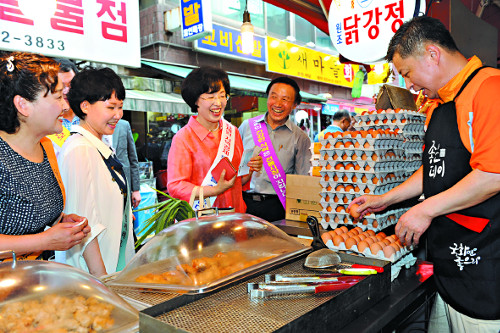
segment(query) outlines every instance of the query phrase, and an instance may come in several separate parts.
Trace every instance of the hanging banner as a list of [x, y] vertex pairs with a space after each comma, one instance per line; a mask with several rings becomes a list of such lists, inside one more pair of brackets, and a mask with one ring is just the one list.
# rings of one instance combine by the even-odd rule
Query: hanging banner
[[331, 39], [338, 52], [348, 59], [356, 62], [367, 63], [374, 63], [382, 61], [385, 57], [390, 40], [399, 27], [404, 23], [420, 13], [425, 13], [425, 1], [421, 0], [354, 0], [348, 1], [332, 0], [329, 12], [329, 30]]
[[213, 24], [213, 28], [210, 34], [206, 35], [204, 38], [194, 41], [194, 49], [197, 51], [213, 54], [224, 57], [247, 61], [261, 64], [265, 63], [265, 38], [263, 37], [254, 35], [254, 49], [252, 53], [248, 54], [242, 53], [241, 46], [241, 35], [239, 30], [223, 26], [217, 24]]
[[212, 29], [212, 23], [211, 0], [181, 0], [181, 10], [182, 32], [183, 39], [189, 41], [195, 40], [203, 37], [206, 35], [211, 33]]
[[89, 1], [77, 0], [0, 0], [0, 50], [19, 51], [38, 53], [50, 56], [84, 60], [136, 67], [141, 67], [140, 54], [140, 40], [139, 5], [137, 0], [106, 1], [102, 0]]
[[346, 65], [340, 64], [338, 57], [303, 47], [267, 36], [267, 53], [266, 70], [270, 72], [274, 72], [321, 82], [347, 87], [352, 87], [355, 73], [359, 70], [359, 65]]

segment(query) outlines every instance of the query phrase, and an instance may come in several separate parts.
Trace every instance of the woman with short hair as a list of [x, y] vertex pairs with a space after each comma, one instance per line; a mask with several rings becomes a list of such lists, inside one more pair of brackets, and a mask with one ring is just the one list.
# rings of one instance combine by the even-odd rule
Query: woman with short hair
[[30, 259], [47, 259], [54, 250], [66, 250], [80, 243], [90, 230], [84, 218], [73, 214], [63, 214], [65, 192], [61, 180], [52, 144], [47, 135], [62, 132], [62, 110], [66, 106], [62, 94], [62, 83], [58, 81], [58, 63], [44, 56], [29, 53], [13, 52], [0, 56], [0, 250], [12, 250], [18, 254], [23, 254]]

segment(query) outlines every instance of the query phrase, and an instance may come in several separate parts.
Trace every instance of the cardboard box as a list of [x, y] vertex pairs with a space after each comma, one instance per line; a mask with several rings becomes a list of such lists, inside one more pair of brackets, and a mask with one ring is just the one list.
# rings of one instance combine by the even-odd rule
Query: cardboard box
[[395, 109], [399, 108], [409, 110], [417, 111], [417, 107], [412, 94], [409, 90], [402, 88], [390, 85], [384, 84], [380, 89], [377, 98], [377, 102], [375, 106], [377, 110], [381, 109], [385, 110], [390, 108], [391, 109]]
[[295, 175], [289, 174], [287, 176], [286, 191], [286, 219], [306, 222], [308, 214], [321, 219], [320, 211], [323, 209], [319, 203], [321, 198], [320, 193], [322, 188], [320, 184], [321, 177], [317, 177], [300, 175]]

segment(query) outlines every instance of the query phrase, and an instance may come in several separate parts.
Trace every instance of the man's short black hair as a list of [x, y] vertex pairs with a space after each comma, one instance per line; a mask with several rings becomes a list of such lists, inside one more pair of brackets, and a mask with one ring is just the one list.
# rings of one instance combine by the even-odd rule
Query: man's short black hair
[[333, 115], [332, 121], [339, 121], [345, 118], [350, 119], [350, 114], [348, 110], [343, 109], [338, 111]]
[[117, 99], [123, 101], [126, 93], [124, 86], [120, 78], [112, 69], [108, 68], [94, 69], [96, 68], [88, 67], [75, 75], [71, 82], [71, 88], [68, 93], [67, 96], [70, 106], [73, 111], [79, 118], [84, 119], [86, 118], [86, 114], [82, 111], [80, 106], [83, 101], [88, 101], [91, 105], [99, 101], [105, 101], [109, 99], [114, 92]]
[[52, 59], [59, 63], [60, 68], [60, 72], [69, 73], [67, 72], [73, 71], [75, 74], [79, 72], [79, 71], [75, 63], [72, 61], [68, 59], [64, 58], [54, 58]]
[[230, 82], [227, 73], [223, 70], [219, 68], [207, 66], [203, 66], [192, 70], [184, 80], [181, 86], [181, 95], [184, 100], [190, 107], [193, 113], [198, 113], [198, 107], [196, 104], [201, 94], [207, 93], [211, 94], [220, 90], [222, 85], [229, 96], [230, 92]]
[[294, 102], [297, 106], [301, 103], [302, 99], [300, 93], [300, 89], [296, 81], [290, 78], [282, 76], [274, 79], [270, 82], [266, 90], [266, 93], [268, 96], [272, 86], [277, 83], [282, 83], [290, 85], [295, 91], [295, 97]]
[[452, 52], [459, 51], [450, 33], [443, 24], [437, 19], [425, 16], [420, 16], [412, 19], [402, 25], [391, 39], [385, 59], [391, 63], [396, 52], [403, 59], [408, 57], [417, 55], [424, 51], [424, 44], [428, 42], [434, 43]]

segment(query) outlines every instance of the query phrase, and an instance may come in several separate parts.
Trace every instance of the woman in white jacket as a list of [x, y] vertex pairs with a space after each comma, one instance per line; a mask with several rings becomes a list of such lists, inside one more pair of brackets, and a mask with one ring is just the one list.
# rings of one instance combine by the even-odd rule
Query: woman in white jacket
[[123, 102], [125, 98], [125, 89], [118, 75], [109, 68], [97, 69], [87, 68], [76, 75], [71, 82], [68, 100], [73, 111], [81, 120], [80, 125], [72, 127], [72, 136], [65, 141], [58, 159], [62, 177], [67, 193], [67, 203], [65, 209], [87, 217], [92, 231], [82, 243], [65, 252], [66, 263], [87, 271], [98, 277], [122, 270], [134, 254], [130, 198], [127, 182], [120, 163], [116, 158], [111, 148], [102, 141], [103, 135], [112, 135], [118, 121], [123, 115]]

